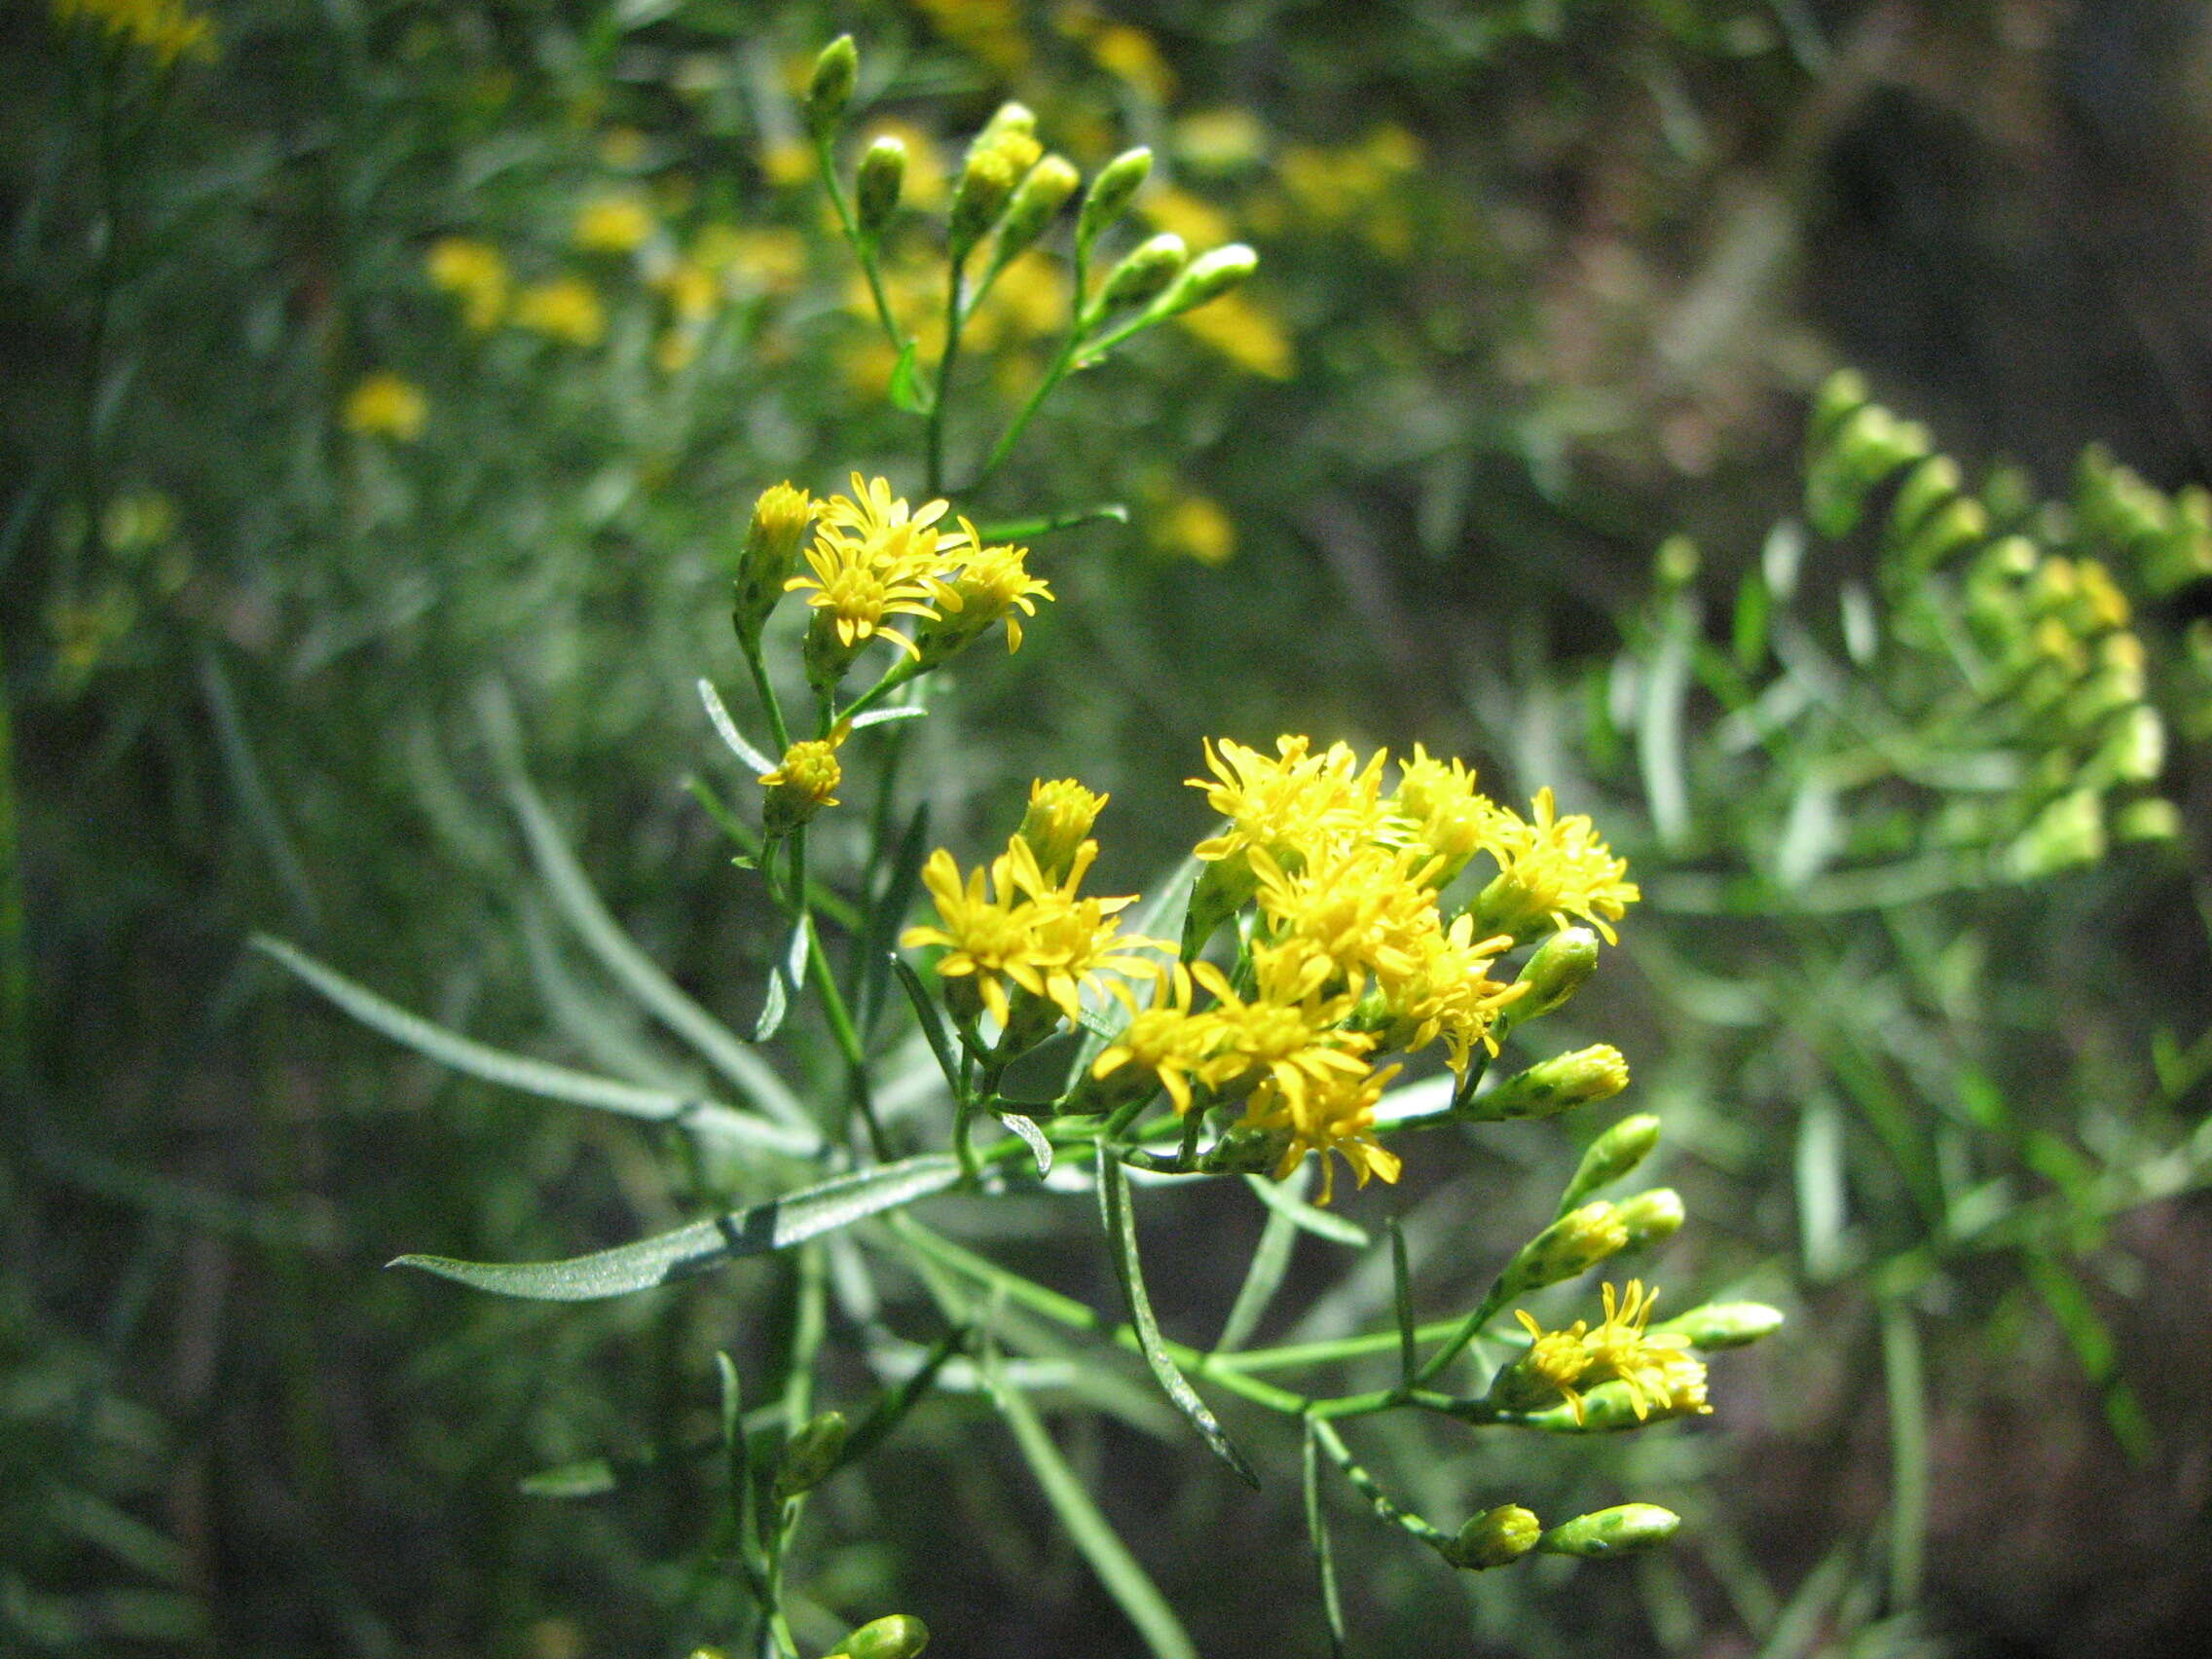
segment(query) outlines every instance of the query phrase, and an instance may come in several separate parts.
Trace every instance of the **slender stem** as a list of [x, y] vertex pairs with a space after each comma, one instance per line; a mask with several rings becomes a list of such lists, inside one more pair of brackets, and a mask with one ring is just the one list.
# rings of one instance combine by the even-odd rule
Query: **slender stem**
[[1323, 1418], [1309, 1414], [1307, 1419], [1311, 1436], [1322, 1451], [1371, 1505], [1378, 1516], [1440, 1550], [1454, 1543], [1454, 1539], [1421, 1517], [1401, 1507], [1385, 1493], [1377, 1480], [1352, 1457], [1345, 1442]]
[[891, 1158], [891, 1150], [878, 1117], [860, 1037], [839, 987], [813, 914], [809, 909], [803, 919], [815, 971], [814, 977], [832, 1037], [847, 1064], [852, 1102], [861, 1114], [874, 1155], [880, 1161]]
[[937, 387], [927, 419], [926, 481], [929, 495], [934, 498], [942, 494], [944, 423], [951, 378], [960, 344], [964, 318], [964, 290], [967, 253], [963, 253], [950, 261], [946, 313], [946, 337], [937, 375]]
[[747, 664], [770, 725], [771, 732], [778, 746], [779, 756], [791, 746], [791, 736], [779, 700], [769, 680], [756, 639], [741, 639], [741, 645]]
[[1502, 1307], [1506, 1298], [1502, 1295], [1503, 1279], [1493, 1284], [1481, 1304], [1462, 1320], [1446, 1343], [1421, 1365], [1415, 1377], [1416, 1383], [1430, 1382], [1466, 1347]]
[[996, 442], [981, 467], [970, 481], [962, 494], [971, 494], [981, 487], [1003, 464], [1048, 398], [1066, 376], [1075, 353], [1079, 337], [1077, 326], [1071, 323], [1070, 333], [1029, 396]]
[[1123, 502], [1106, 502], [1088, 507], [1017, 520], [997, 522], [980, 527], [979, 534], [988, 542], [1023, 541], [1096, 522], [1128, 523], [1129, 510]]
[[890, 309], [880, 276], [873, 240], [861, 234], [836, 176], [833, 154], [828, 136], [817, 138], [816, 149], [820, 172], [842, 232], [853, 248], [870, 291], [877, 316], [895, 351], [903, 354], [909, 344], [898, 326]]
[[881, 702], [890, 694], [915, 679], [923, 670], [916, 659], [902, 654], [880, 680], [835, 715], [829, 724], [830, 730], [837, 723], [848, 720]]

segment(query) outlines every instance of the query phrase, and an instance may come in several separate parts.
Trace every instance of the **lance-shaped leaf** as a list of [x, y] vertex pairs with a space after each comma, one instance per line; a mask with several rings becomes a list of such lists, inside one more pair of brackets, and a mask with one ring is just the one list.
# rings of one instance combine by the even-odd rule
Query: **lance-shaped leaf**
[[1346, 1650], [1346, 1633], [1326, 1515], [1322, 1507], [1319, 1478], [1319, 1447], [1311, 1420], [1306, 1424], [1303, 1463], [1305, 1515], [1314, 1557], [1330, 1637], [1332, 1656], [1341, 1659]]
[[1102, 1140], [1097, 1147], [1098, 1182], [1105, 1229], [1117, 1274], [1121, 1279], [1142, 1354], [1169, 1400], [1197, 1429], [1207, 1446], [1246, 1483], [1256, 1489], [1261, 1485], [1255, 1472], [1227, 1436], [1211, 1410], [1176, 1366], [1161, 1336], [1142, 1275], [1131, 1209], [1131, 1192], [1125, 1168]]
[[725, 744], [746, 767], [757, 776], [775, 770], [776, 762], [753, 746], [740, 732], [718, 690], [710, 680], [702, 678], [697, 682], [697, 688], [704, 708], [713, 725]]
[[489, 1292], [529, 1300], [573, 1302], [616, 1297], [695, 1275], [730, 1259], [775, 1252], [947, 1189], [962, 1178], [958, 1161], [946, 1155], [924, 1155], [836, 1178], [744, 1210], [733, 1211], [634, 1243], [560, 1261], [517, 1264], [476, 1263], [429, 1255], [404, 1255], [390, 1265], [412, 1267]]

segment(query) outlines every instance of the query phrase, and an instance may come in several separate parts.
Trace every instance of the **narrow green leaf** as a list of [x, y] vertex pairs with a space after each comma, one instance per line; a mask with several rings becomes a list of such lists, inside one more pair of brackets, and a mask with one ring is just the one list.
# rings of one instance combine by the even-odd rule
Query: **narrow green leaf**
[[918, 976], [910, 965], [894, 953], [887, 953], [891, 959], [892, 968], [914, 1010], [918, 1021], [949, 1089], [957, 1100], [961, 1092], [956, 1059], [936, 1009]]
[[737, 727], [717, 688], [710, 680], [702, 677], [697, 682], [698, 693], [712, 724], [726, 745], [749, 771], [756, 776], [775, 771], [777, 763], [748, 742]]
[[471, 1076], [538, 1096], [650, 1121], [678, 1122], [697, 1130], [789, 1154], [806, 1156], [821, 1150], [819, 1135], [769, 1123], [722, 1103], [702, 1100], [666, 1089], [634, 1086], [498, 1050], [449, 1032], [387, 1001], [281, 940], [256, 935], [251, 943], [361, 1023], [435, 1061]]
[[862, 973], [856, 1018], [863, 1032], [875, 1032], [888, 999], [888, 977], [901, 928], [920, 886], [920, 872], [929, 849], [931, 817], [929, 803], [924, 800], [910, 815], [880, 886], [874, 890], [857, 950]]
[[894, 405], [906, 413], [925, 416], [930, 412], [929, 397], [918, 371], [916, 345], [911, 340], [903, 345], [896, 361], [889, 387], [889, 396]]
[[1319, 1473], [1319, 1446], [1311, 1419], [1307, 1420], [1302, 1460], [1305, 1515], [1316, 1567], [1334, 1659], [1343, 1659], [1346, 1649], [1346, 1628], [1326, 1516], [1322, 1505]]
[[1400, 1338], [1400, 1353], [1403, 1378], [1408, 1387], [1413, 1385], [1418, 1370], [1418, 1341], [1410, 1279], [1410, 1271], [1402, 1225], [1398, 1217], [1392, 1213], [1386, 1223], [1393, 1277], [1395, 1314]]
[[1131, 1208], [1131, 1195], [1125, 1168], [1102, 1140], [1097, 1143], [1098, 1181], [1104, 1225], [1118, 1277], [1122, 1282], [1142, 1353], [1168, 1399], [1196, 1428], [1207, 1446], [1250, 1487], [1259, 1488], [1259, 1478], [1223, 1430], [1217, 1419], [1176, 1366], [1161, 1338], [1142, 1276]]
[[1889, 1593], [1892, 1609], [1903, 1611], [1918, 1602], [1924, 1567], [1930, 1488], [1930, 1456], [1924, 1372], [1919, 1335], [1909, 1308], [1893, 1299], [1882, 1307], [1884, 1374], [1890, 1415], [1892, 1462], [1891, 1526], [1889, 1543]]
[[918, 703], [869, 709], [851, 719], [848, 730], [856, 731], [883, 723], [925, 718], [930, 711]]
[[785, 953], [771, 972], [761, 1010], [754, 1029], [753, 1042], [763, 1043], [772, 1038], [781, 1027], [802, 985], [808, 955], [808, 938], [802, 922], [794, 926]]
[[1040, 1179], [1050, 1173], [1053, 1159], [1053, 1149], [1033, 1118], [1017, 1113], [1000, 1111], [997, 1115], [1003, 1124], [1026, 1144], [1035, 1159]]
[[1305, 1202], [1281, 1185], [1264, 1176], [1247, 1174], [1244, 1178], [1251, 1190], [1272, 1210], [1284, 1217], [1301, 1230], [1334, 1243], [1359, 1249], [1368, 1248], [1373, 1242], [1371, 1235], [1357, 1224]]
[[962, 1178], [958, 1161], [946, 1155], [924, 1155], [835, 1178], [753, 1207], [697, 1222], [652, 1238], [561, 1261], [517, 1264], [476, 1263], [429, 1255], [404, 1255], [390, 1265], [415, 1268], [482, 1290], [522, 1299], [564, 1302], [590, 1301], [624, 1295], [692, 1276], [731, 1259], [778, 1251], [947, 1189]]
[[1690, 595], [1681, 593], [1670, 602], [1655, 654], [1642, 675], [1638, 721], [1638, 756], [1646, 797], [1660, 841], [1669, 846], [1678, 843], [1689, 826], [1688, 788], [1681, 756], [1684, 707], [1689, 685], [1692, 647], [1698, 637], [1696, 606]]
[[1073, 1542], [1139, 1634], [1156, 1659], [1198, 1659], [1198, 1650], [1166, 1600], [1112, 1528], [1082, 1482], [1061, 1456], [1026, 1395], [1005, 1386], [992, 1367], [983, 1373], [995, 1403], [1043, 1492]]
[[1299, 1229], [1289, 1216], [1271, 1209], [1245, 1277], [1213, 1349], [1223, 1354], [1240, 1349], [1251, 1338], [1284, 1279]]

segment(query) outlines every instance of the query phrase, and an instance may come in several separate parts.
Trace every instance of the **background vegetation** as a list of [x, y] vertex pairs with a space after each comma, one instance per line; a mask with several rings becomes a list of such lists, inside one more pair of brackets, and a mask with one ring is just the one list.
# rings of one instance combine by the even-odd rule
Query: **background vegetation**
[[[219, 6], [171, 57], [108, 26], [163, 8], [14, 5], [1, 14], [0, 649], [6, 663], [0, 984], [9, 1134], [0, 1175], [0, 1633], [33, 1652], [658, 1654], [719, 1636], [699, 1579], [712, 1472], [669, 1456], [610, 1495], [559, 1502], [518, 1483], [579, 1458], [647, 1462], [712, 1422], [712, 1352], [786, 1342], [790, 1282], [761, 1267], [583, 1311], [514, 1306], [378, 1271], [402, 1249], [503, 1260], [565, 1255], [691, 1214], [682, 1162], [652, 1137], [452, 1077], [350, 1025], [244, 946], [262, 929], [480, 1040], [653, 1080], [683, 1071], [566, 936], [508, 808], [488, 704], [512, 706], [521, 760], [622, 926], [702, 1003], [749, 1020], [778, 940], [687, 779], [735, 794], [691, 685], [734, 675], [724, 583], [755, 493], [787, 476], [823, 491], [912, 453], [862, 300], [794, 153], [806, 63], [841, 28], [867, 46], [860, 129], [907, 137], [912, 197], [1009, 94], [1087, 168], [1134, 141], [1160, 155], [1151, 224], [1260, 248], [1261, 276], [1056, 401], [980, 503], [1007, 514], [1117, 499], [1129, 513], [1039, 542], [1059, 602], [1018, 657], [963, 660], [952, 720], [917, 740], [939, 836], [971, 847], [1004, 830], [1032, 775], [1073, 773], [1113, 793], [1105, 892], [1142, 886], [1205, 826], [1191, 791], [1200, 734], [1291, 731], [1467, 755], [1503, 797], [1553, 780], [1629, 854], [1648, 897], [1586, 1019], [1629, 1051], [1704, 1239], [1682, 1271], [1788, 1305], [1786, 1338], [1715, 1370], [1720, 1414], [1555, 1478], [1593, 1502], [1629, 1477], [1685, 1513], [1684, 1547], [1634, 1567], [1461, 1580], [1349, 1517], [1338, 1528], [1365, 1652], [2199, 1652], [2207, 1637], [2208, 1359], [2205, 1104], [2207, 635], [2201, 505], [2076, 473], [2090, 443], [2174, 493], [2211, 471], [2212, 29], [2186, 0], [1495, 0], [1464, 5], [265, 4]], [[1845, 363], [1964, 462], [1961, 488], [2053, 557], [2103, 557], [2132, 603], [2166, 748], [2058, 857], [2016, 855], [2027, 820], [1944, 837], [1961, 793], [2040, 809], [2098, 760], [2007, 724], [2022, 698], [1947, 704], [1879, 491], [1862, 514], [1807, 516], [1834, 427], [1806, 436], [1815, 388]], [[813, 1593], [840, 1613], [912, 1607], [949, 1654], [1137, 1651], [976, 1406], [918, 1414], [887, 1473], [826, 1488]], [[1050, 1420], [1207, 1653], [1324, 1651], [1292, 1486], [1250, 1497], [1129, 1399], [1068, 1397]], [[1427, 1272], [1511, 1248], [1568, 1167], [1517, 1168], [1504, 1142], [1346, 1211], [1372, 1224], [1395, 1207]], [[1202, 1208], [1145, 1238], [1165, 1324], [1218, 1321], [1263, 1215]], [[1387, 1264], [1302, 1239], [1277, 1338], [1338, 1336], [1385, 1316]], [[1057, 268], [1040, 259], [973, 342], [977, 399], [1019, 394]], [[996, 1241], [1076, 1295], [1108, 1293], [1095, 1241], [1042, 1200]], [[1479, 1443], [1408, 1430], [1376, 1459], [1445, 1506], [1497, 1475]], [[2065, 776], [1960, 784], [1962, 756], [2056, 753]], [[1776, 684], [1830, 688], [1764, 728], [1742, 715]], [[2177, 806], [2178, 835], [2128, 840], [2125, 804]], [[483, 303], [455, 246], [496, 251], [506, 291]], [[1884, 769], [1825, 787], [1870, 730]]]

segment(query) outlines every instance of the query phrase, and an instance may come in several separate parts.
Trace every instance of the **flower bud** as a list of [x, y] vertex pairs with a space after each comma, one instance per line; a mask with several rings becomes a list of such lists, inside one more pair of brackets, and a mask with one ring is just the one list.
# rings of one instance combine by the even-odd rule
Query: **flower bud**
[[809, 1420], [785, 1446], [775, 1478], [775, 1492], [779, 1499], [788, 1499], [809, 1491], [834, 1469], [848, 1437], [848, 1425], [841, 1413], [828, 1410]]
[[1673, 1512], [1652, 1504], [1631, 1503], [1582, 1515], [1543, 1533], [1535, 1547], [1547, 1553], [1601, 1559], [1649, 1549], [1668, 1542], [1679, 1528], [1680, 1518]]
[[1484, 1121], [1542, 1118], [1615, 1096], [1628, 1087], [1629, 1074], [1625, 1058], [1611, 1045], [1599, 1045], [1543, 1060], [1503, 1081], [1496, 1088], [1471, 1101], [1465, 1109], [1467, 1118]]
[[806, 96], [806, 118], [810, 133], [819, 140], [832, 134], [850, 103], [857, 80], [857, 49], [851, 35], [840, 35], [822, 50], [813, 66]]
[[1212, 250], [1191, 262], [1153, 308], [1162, 316], [1174, 315], [1199, 307], [1246, 281], [1257, 268], [1258, 256], [1247, 244], [1233, 243]]
[[1482, 1570], [1509, 1565], [1535, 1549], [1541, 1532], [1541, 1523], [1531, 1510], [1509, 1504], [1471, 1516], [1443, 1554], [1456, 1567], [1471, 1570]]
[[2006, 860], [2016, 879], [2031, 880], [2073, 866], [2093, 864], [2105, 855], [2105, 839], [2100, 800], [2095, 791], [2081, 789], [2059, 798], [2045, 809], [2024, 833], [2007, 849]]
[[1172, 232], [1159, 234], [1143, 242], [1124, 256], [1109, 275], [1101, 288], [1094, 309], [1099, 316], [1117, 309], [1146, 304], [1166, 289], [1182, 273], [1189, 262], [1189, 251], [1182, 238]]
[[948, 244], [954, 260], [962, 259], [1004, 214], [1017, 185], [1036, 164], [1041, 149], [1034, 138], [1014, 124], [1001, 129], [996, 117], [971, 147], [955, 190], [948, 226]]
[[876, 138], [864, 154], [857, 169], [855, 190], [858, 226], [864, 235], [871, 238], [880, 236], [897, 208], [903, 193], [907, 158], [904, 143], [895, 136], [886, 135]]
[[1573, 1211], [1554, 1222], [1520, 1250], [1501, 1275], [1496, 1298], [1500, 1305], [1584, 1272], [1625, 1248], [1630, 1238], [1612, 1204], [1600, 1199]]
[[1047, 880], [1056, 885], [1068, 874], [1077, 854], [1109, 796], [1091, 792], [1076, 780], [1035, 780], [1017, 833], [1029, 845]]
[[834, 752], [843, 735], [842, 729], [826, 740], [805, 740], [792, 744], [775, 769], [758, 778], [766, 793], [764, 807], [764, 833], [771, 838], [785, 834], [813, 819], [823, 808], [839, 804], [833, 793], [841, 782], [841, 767]]
[[1500, 1024], [1517, 1027], [1557, 1010], [1571, 999], [1596, 971], [1600, 951], [1596, 935], [1585, 927], [1571, 927], [1553, 933], [1532, 953], [1515, 980], [1527, 989], [1501, 1012]]
[[1149, 174], [1153, 158], [1149, 148], [1140, 147], [1122, 153], [1107, 164], [1094, 178], [1081, 209], [1077, 233], [1078, 244], [1087, 250], [1098, 236], [1118, 220]]
[[756, 500], [747, 534], [734, 587], [733, 620], [741, 639], [754, 640], [785, 589], [811, 521], [813, 508], [807, 493], [787, 483], [768, 488]]
[[1709, 1303], [1651, 1327], [1651, 1336], [1677, 1335], [1698, 1350], [1714, 1350], [1747, 1346], [1771, 1334], [1784, 1323], [1784, 1312], [1763, 1303]]
[[1678, 1193], [1669, 1187], [1644, 1191], [1623, 1201], [1616, 1207], [1616, 1216], [1628, 1234], [1628, 1249], [1641, 1249], [1652, 1247], [1672, 1237], [1685, 1222], [1685, 1209]]
[[1625, 1177], [1642, 1162], [1656, 1145], [1660, 1134], [1660, 1120], [1649, 1114], [1636, 1114], [1611, 1126], [1594, 1141], [1584, 1155], [1562, 1198], [1559, 1210], [1564, 1214], [1580, 1204], [1593, 1193]]
[[929, 1641], [929, 1632], [921, 1620], [910, 1615], [896, 1614], [877, 1619], [852, 1632], [827, 1659], [913, 1659], [925, 1649]]
[[2128, 802], [2114, 815], [2113, 837], [2120, 842], [2171, 841], [2178, 837], [2181, 830], [2180, 812], [2172, 802], [2160, 796], [2152, 796]]
[[1079, 186], [1081, 177], [1071, 163], [1057, 155], [1048, 155], [1034, 166], [1015, 192], [999, 232], [995, 260], [1000, 264], [1010, 263], [1037, 241]]

